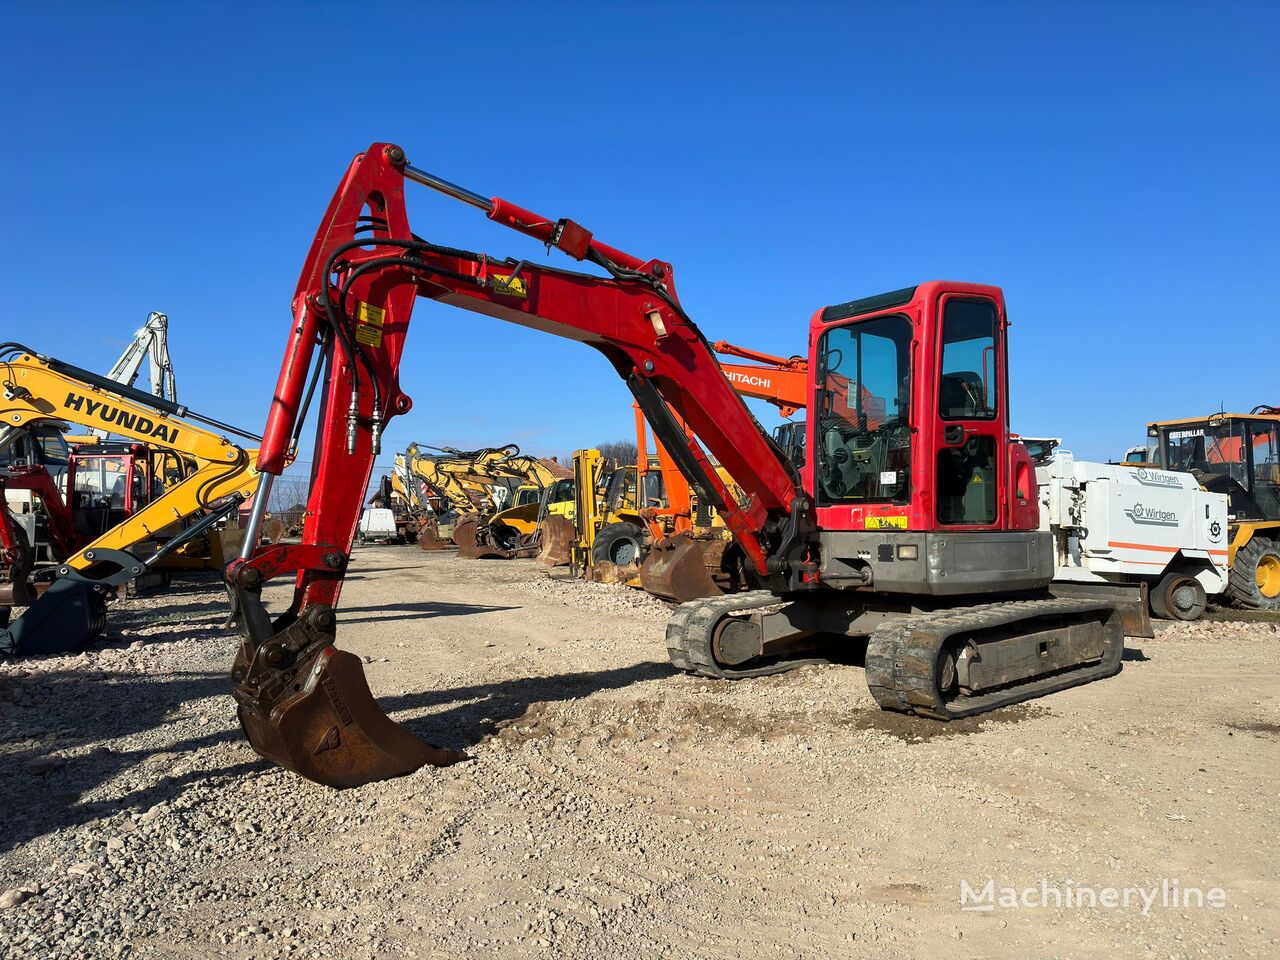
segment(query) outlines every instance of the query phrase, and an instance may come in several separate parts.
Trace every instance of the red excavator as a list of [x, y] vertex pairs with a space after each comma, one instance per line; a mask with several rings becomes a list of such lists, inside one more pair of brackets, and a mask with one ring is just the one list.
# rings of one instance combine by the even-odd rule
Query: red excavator
[[[746, 408], [678, 298], [671, 264], [606, 246], [574, 220], [545, 218], [504, 199], [482, 196], [411, 165], [400, 146], [377, 142], [354, 159], [331, 200], [301, 272], [285, 355], [259, 454], [261, 483], [242, 556], [226, 570], [243, 640], [233, 667], [240, 721], [255, 751], [305, 777], [338, 787], [359, 784], [462, 758], [459, 752], [427, 745], [384, 715], [369, 691], [358, 657], [335, 648], [338, 602], [364, 494], [386, 421], [411, 410], [397, 375], [415, 298], [425, 298], [577, 340], [598, 350], [618, 372], [702, 502], [712, 504], [736, 538], [763, 589], [687, 603], [676, 608], [665, 633], [671, 660], [678, 669], [714, 678], [753, 677], [811, 663], [864, 642], [866, 679], [880, 707], [940, 720], [968, 716], [1113, 675], [1120, 670], [1124, 633], [1115, 600], [1052, 597], [1052, 535], [1039, 531], [1034, 466], [1022, 444], [1010, 442], [1005, 303], [1000, 288], [970, 283], [934, 282], [819, 308], [809, 322], [808, 456], [803, 471], [795, 469]], [[416, 235], [409, 225], [404, 192], [409, 181], [444, 193], [598, 271], [559, 269], [442, 245]], [[322, 384], [312, 482], [301, 543], [254, 547], [273, 478], [283, 470], [313, 392], [307, 384]], [[273, 620], [262, 603], [262, 585], [279, 575], [297, 579], [291, 606]], [[745, 492], [737, 501], [713, 470], [704, 445]]]

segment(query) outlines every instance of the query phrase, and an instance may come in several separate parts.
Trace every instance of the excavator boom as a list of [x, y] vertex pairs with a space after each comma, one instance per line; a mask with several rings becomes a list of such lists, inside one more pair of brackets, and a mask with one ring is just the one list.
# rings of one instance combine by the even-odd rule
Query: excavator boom
[[[303, 268], [293, 303], [293, 321], [258, 460], [263, 476], [245, 544], [253, 544], [273, 476], [280, 474], [306, 410], [307, 388], [317, 358], [328, 365], [303, 542], [246, 550], [227, 572], [240, 614], [243, 642], [233, 670], [242, 723], [256, 751], [305, 776], [335, 785], [361, 783], [458, 758], [450, 751], [428, 747], [389, 721], [373, 702], [357, 660], [334, 650], [335, 611], [365, 489], [386, 420], [409, 412], [413, 402], [400, 389], [398, 371], [414, 300], [419, 296], [583, 342], [603, 353], [627, 384], [658, 435], [705, 502], [717, 508], [760, 577], [803, 589], [812, 572], [802, 557], [812, 512], [797, 476], [723, 376], [711, 347], [678, 302], [670, 263], [628, 255], [595, 239], [573, 220], [550, 220], [499, 198], [488, 199], [408, 165], [400, 147], [378, 142], [353, 160], [325, 214]], [[416, 181], [481, 209], [491, 219], [605, 271], [604, 277], [494, 257], [419, 240], [410, 228], [404, 201], [405, 180]], [[278, 574], [297, 575], [294, 599], [287, 614], [273, 621], [260, 603], [263, 582]], [[699, 439], [750, 495], [739, 504], [716, 473]], [[690, 426], [693, 437], [683, 435], [670, 411]]]

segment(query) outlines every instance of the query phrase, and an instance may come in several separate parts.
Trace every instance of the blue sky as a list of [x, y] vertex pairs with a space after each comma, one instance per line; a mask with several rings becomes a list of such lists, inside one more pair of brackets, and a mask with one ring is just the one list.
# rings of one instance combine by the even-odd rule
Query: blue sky
[[[938, 277], [1001, 284], [1010, 306], [1014, 429], [1062, 438], [1079, 456], [1106, 458], [1141, 440], [1148, 419], [1280, 402], [1274, 360], [1262, 348], [1275, 340], [1280, 79], [1275, 57], [1278, 3], [651, 4], [7, 4], [8, 51], [0, 63], [8, 147], [0, 156], [11, 223], [0, 244], [8, 274], [4, 334], [79, 364], [106, 370], [151, 309], [168, 312], [181, 399], [214, 417], [261, 430], [288, 329], [291, 290], [321, 214], [349, 159], [375, 139], [400, 142], [415, 165], [554, 217], [573, 217], [615, 247], [673, 261], [682, 301], [707, 335], [782, 354], [801, 352], [814, 308]], [[575, 343], [420, 301], [401, 378], [416, 408], [389, 427], [388, 451], [411, 441], [471, 447], [514, 440], [535, 453], [557, 454], [629, 433], [631, 397], [601, 357]], [[413, 228], [433, 241], [538, 259], [540, 247], [462, 206], [414, 191]]]

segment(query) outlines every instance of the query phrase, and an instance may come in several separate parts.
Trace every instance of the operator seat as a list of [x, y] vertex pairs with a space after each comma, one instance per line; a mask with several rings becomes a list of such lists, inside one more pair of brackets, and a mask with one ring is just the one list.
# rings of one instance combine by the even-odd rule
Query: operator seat
[[939, 388], [941, 417], [949, 419], [965, 419], [985, 416], [988, 412], [984, 397], [985, 393], [983, 379], [978, 373], [970, 371], [960, 371], [943, 375]]

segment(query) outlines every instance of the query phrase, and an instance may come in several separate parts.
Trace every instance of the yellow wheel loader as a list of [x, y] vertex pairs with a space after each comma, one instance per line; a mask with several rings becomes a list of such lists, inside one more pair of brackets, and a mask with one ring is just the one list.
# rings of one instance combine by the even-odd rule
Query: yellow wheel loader
[[634, 464], [612, 467], [598, 449], [588, 448], [574, 452], [574, 505], [572, 517], [548, 517], [544, 529], [544, 538], [558, 542], [566, 541], [570, 544], [566, 552], [572, 575], [607, 582], [616, 582], [639, 587], [638, 566], [647, 548], [645, 525], [637, 503], [637, 469]]
[[[9, 466], [0, 477], [0, 487], [17, 483], [37, 492], [50, 525], [58, 531], [63, 548], [51, 582], [18, 620], [8, 624], [8, 606], [0, 617], [0, 653], [32, 653], [71, 649], [101, 631], [107, 594], [156, 568], [161, 561], [206, 535], [234, 513], [256, 488], [256, 449], [244, 449], [204, 426], [256, 441], [257, 437], [195, 413], [176, 403], [147, 394], [16, 344], [0, 344], [0, 446], [6, 445], [9, 433], [52, 421], [65, 421], [125, 439], [118, 454], [107, 451], [103, 457], [120, 461], [113, 470], [101, 463], [105, 503], [95, 503], [93, 489], [76, 489], [73, 470], [59, 482], [39, 465]], [[76, 513], [102, 508], [110, 517], [116, 489], [149, 482], [137, 460], [121, 469], [129, 445], [145, 446], [163, 464], [167, 455], [183, 468], [166, 489], [104, 532], [85, 535]], [[0, 512], [0, 534], [8, 561], [20, 553], [22, 536], [13, 536], [14, 519], [6, 508]], [[201, 519], [182, 529], [181, 524], [193, 516]], [[32, 599], [14, 596], [14, 606]]]
[[[713, 509], [702, 507], [665, 447], [653, 437], [651, 457], [648, 429], [642, 413], [635, 407], [637, 462], [609, 470], [598, 450], [586, 449], [575, 452], [575, 517], [572, 525], [547, 522], [556, 538], [572, 538], [569, 566], [589, 579], [628, 584], [667, 599], [685, 600], [701, 596], [712, 596], [741, 585], [740, 561], [722, 521]], [[716, 474], [736, 496], [737, 489], [726, 470], [715, 465]], [[676, 550], [691, 540], [697, 545], [697, 551]]]
[[1227, 555], [1230, 571], [1226, 595], [1240, 608], [1280, 612], [1280, 406], [1258, 406], [1248, 414], [1220, 413], [1205, 417], [1152, 422], [1148, 427], [1156, 467], [1193, 473], [1206, 490], [1228, 495]]

